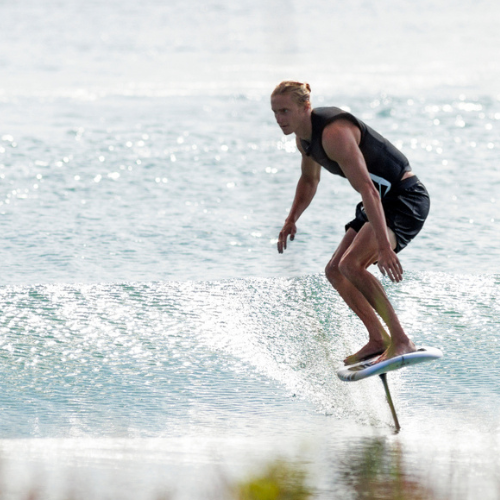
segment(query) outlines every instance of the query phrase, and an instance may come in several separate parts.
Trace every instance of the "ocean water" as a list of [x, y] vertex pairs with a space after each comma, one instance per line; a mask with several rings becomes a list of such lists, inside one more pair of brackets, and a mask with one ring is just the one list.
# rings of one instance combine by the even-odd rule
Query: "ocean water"
[[[500, 178], [499, 5], [493, 1], [383, 2], [210, 1], [46, 1], [0, 2], [0, 374], [0, 496], [20, 500], [36, 492], [40, 498], [156, 498], [165, 492], [177, 499], [222, 498], [225, 488], [280, 456], [305, 468], [316, 499], [361, 498], [358, 484], [373, 456], [430, 498], [500, 499], [500, 390], [498, 358], [500, 338]], [[282, 135], [269, 108], [269, 93], [285, 77], [310, 81], [314, 105], [344, 106], [386, 136], [404, 152], [431, 195], [431, 214], [420, 236], [400, 255], [406, 278], [399, 284], [383, 281], [405, 327], [416, 343], [442, 348], [443, 360], [388, 375], [402, 430], [396, 435], [379, 379], [346, 385], [334, 374], [344, 358], [366, 342], [364, 329], [324, 278], [323, 271], [359, 201], [346, 181], [324, 173], [315, 200], [299, 221], [297, 237], [282, 256], [276, 252], [277, 236], [292, 201], [301, 161], [291, 138]]]

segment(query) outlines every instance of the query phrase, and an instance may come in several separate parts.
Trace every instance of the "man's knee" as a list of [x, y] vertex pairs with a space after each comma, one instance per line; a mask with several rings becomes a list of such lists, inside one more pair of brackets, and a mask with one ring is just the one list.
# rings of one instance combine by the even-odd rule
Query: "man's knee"
[[352, 282], [353, 275], [354, 276], [360, 268], [360, 267], [356, 259], [354, 259], [351, 255], [347, 254], [342, 257], [342, 258], [338, 264], [338, 271], [342, 276]]
[[325, 269], [325, 274], [328, 280], [336, 290], [340, 287], [345, 278], [342, 274], [339, 269], [338, 263], [334, 261], [330, 261], [327, 265]]

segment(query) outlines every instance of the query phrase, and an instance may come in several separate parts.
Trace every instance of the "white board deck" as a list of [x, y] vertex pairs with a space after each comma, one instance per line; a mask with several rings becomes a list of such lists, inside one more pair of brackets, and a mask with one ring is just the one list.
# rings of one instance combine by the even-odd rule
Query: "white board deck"
[[399, 356], [377, 363], [380, 354], [369, 359], [356, 364], [346, 366], [338, 370], [337, 374], [340, 379], [344, 381], [357, 381], [371, 376], [378, 375], [402, 368], [402, 367], [435, 360], [441, 358], [443, 355], [442, 351], [436, 348], [424, 346], [418, 348], [417, 351]]

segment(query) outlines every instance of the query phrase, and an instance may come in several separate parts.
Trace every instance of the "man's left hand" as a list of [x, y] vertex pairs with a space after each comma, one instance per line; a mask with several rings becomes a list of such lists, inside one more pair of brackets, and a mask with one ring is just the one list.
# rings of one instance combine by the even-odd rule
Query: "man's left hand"
[[378, 265], [379, 269], [384, 276], [388, 276], [393, 282], [398, 282], [402, 280], [403, 276], [403, 269], [401, 264], [396, 254], [392, 249], [389, 248], [380, 252], [378, 261]]

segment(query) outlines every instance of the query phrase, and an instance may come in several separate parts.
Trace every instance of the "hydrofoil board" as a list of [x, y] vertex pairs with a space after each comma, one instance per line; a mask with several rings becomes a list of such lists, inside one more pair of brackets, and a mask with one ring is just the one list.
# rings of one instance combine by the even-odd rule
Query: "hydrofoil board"
[[417, 351], [388, 359], [377, 364], [380, 354], [356, 364], [346, 366], [337, 371], [338, 377], [344, 381], [358, 381], [375, 375], [379, 375], [408, 366], [424, 362], [432, 361], [441, 358], [443, 355], [442, 351], [433, 347], [419, 347]]

